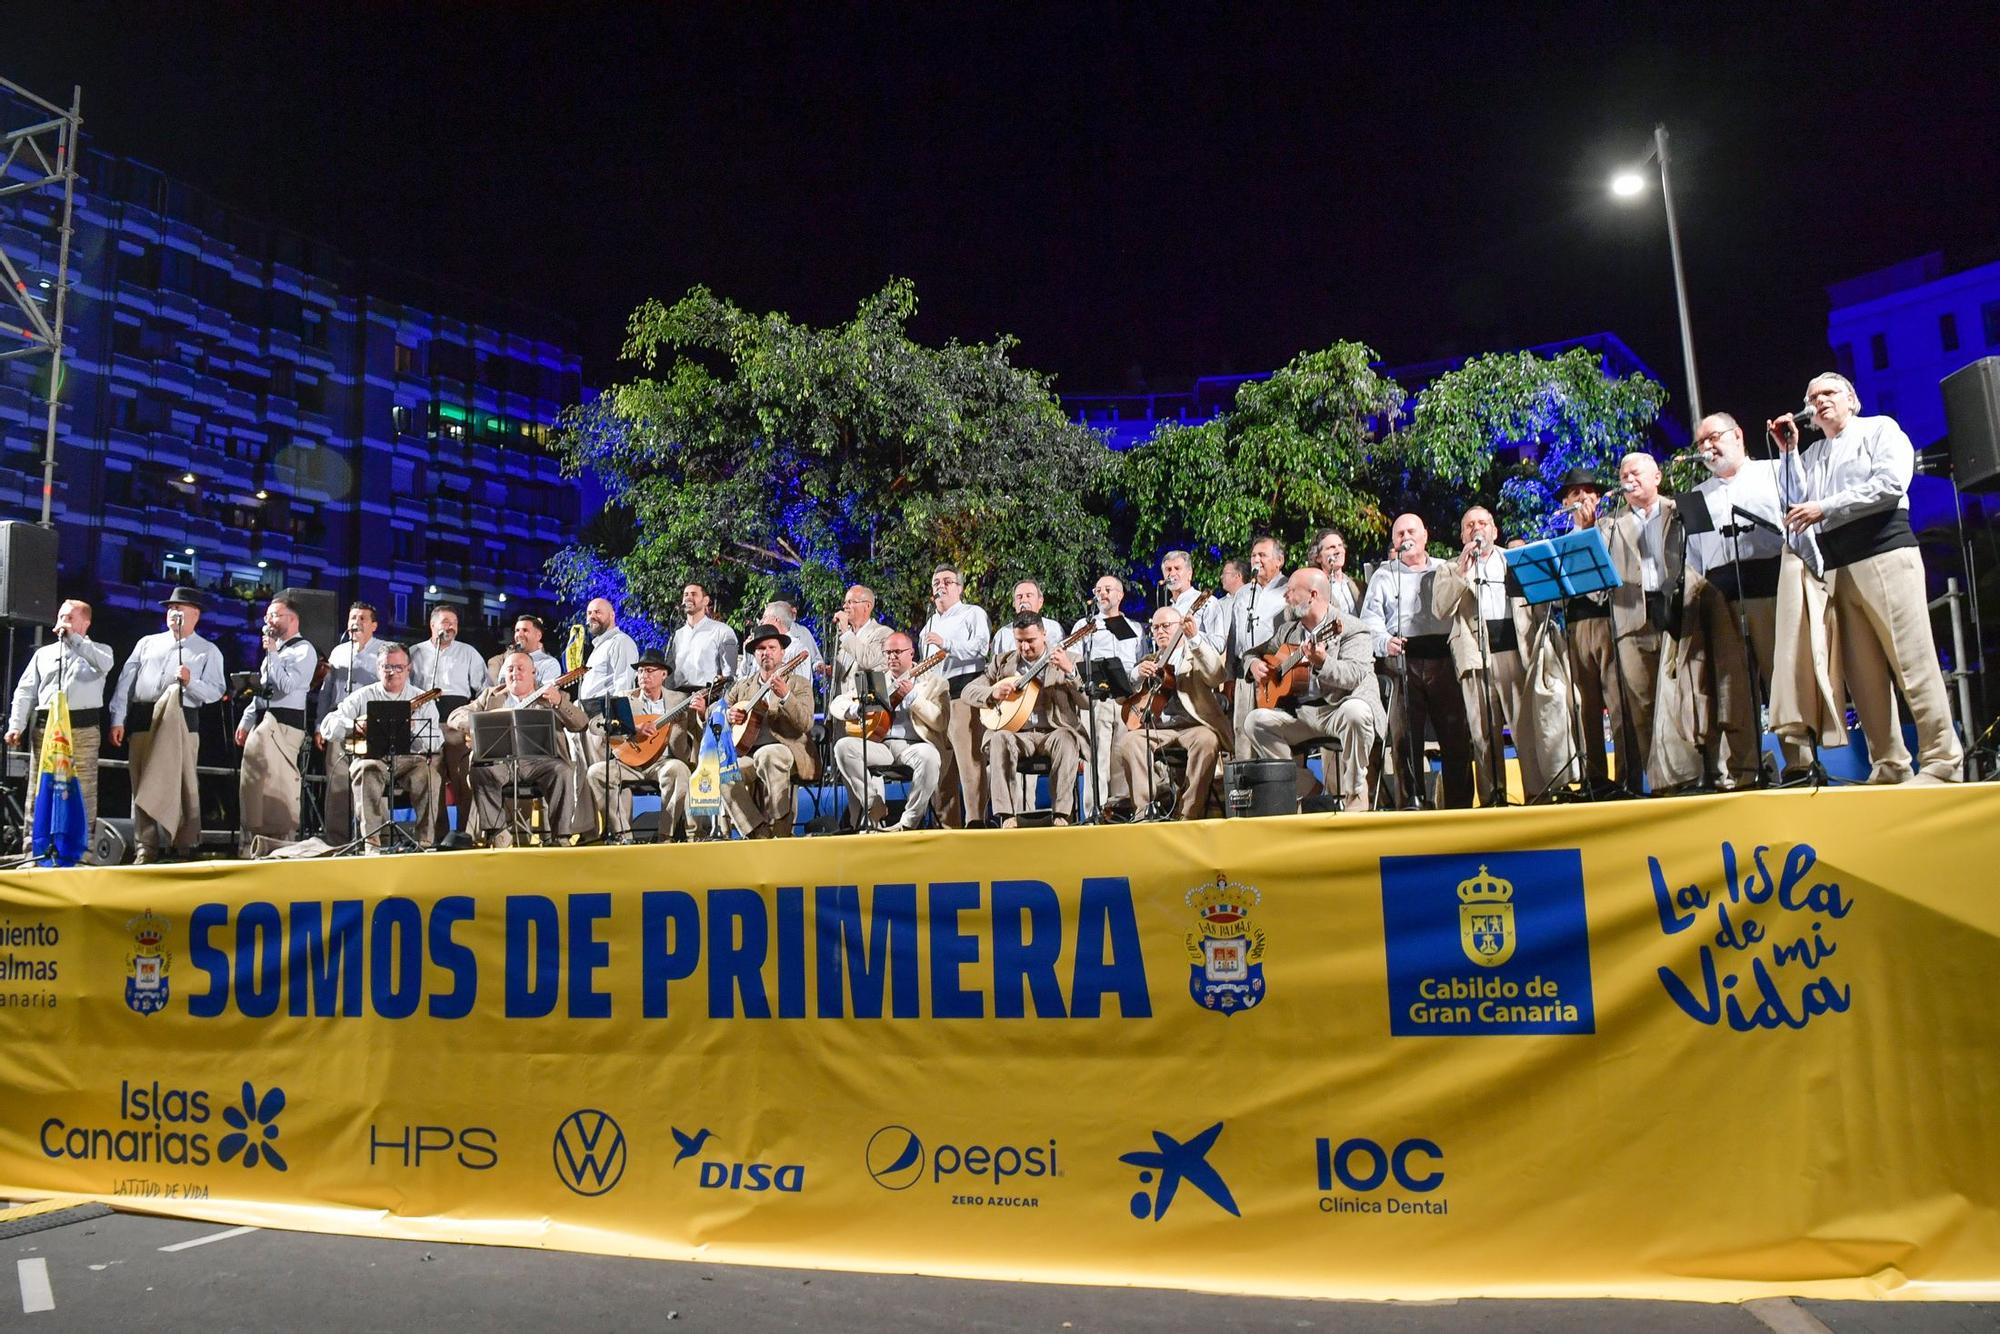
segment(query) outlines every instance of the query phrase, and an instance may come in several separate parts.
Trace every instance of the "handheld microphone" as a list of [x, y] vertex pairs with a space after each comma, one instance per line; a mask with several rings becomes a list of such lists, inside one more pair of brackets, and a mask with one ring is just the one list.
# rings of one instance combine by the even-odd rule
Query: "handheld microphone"
[[1413, 540], [1406, 540], [1396, 546], [1394, 554], [1398, 556], [1406, 554], [1414, 548], [1415, 544]]

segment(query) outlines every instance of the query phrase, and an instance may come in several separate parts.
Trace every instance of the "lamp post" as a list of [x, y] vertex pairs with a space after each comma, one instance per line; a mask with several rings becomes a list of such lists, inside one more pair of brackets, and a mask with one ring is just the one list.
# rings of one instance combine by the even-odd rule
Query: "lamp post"
[[[1667, 133], [1663, 124], [1657, 124], [1654, 131], [1654, 147], [1647, 161], [1657, 161], [1671, 252], [1689, 403], [1691, 414], [1690, 429], [1696, 428], [1703, 417], [1697, 377], [1686, 284], [1676, 217], [1671, 192]], [[1637, 168], [1617, 174], [1610, 183], [1611, 192], [1617, 197], [1629, 199], [1643, 193], [1646, 180]]]

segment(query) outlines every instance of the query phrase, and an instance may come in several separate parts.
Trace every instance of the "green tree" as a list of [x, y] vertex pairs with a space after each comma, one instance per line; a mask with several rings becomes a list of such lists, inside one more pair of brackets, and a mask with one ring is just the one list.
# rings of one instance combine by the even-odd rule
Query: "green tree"
[[[632, 315], [623, 355], [647, 372], [566, 414], [554, 448], [571, 476], [591, 468], [631, 519], [630, 549], [601, 552], [642, 614], [663, 619], [690, 578], [710, 583], [724, 607], [748, 608], [782, 595], [809, 611], [830, 609], [852, 581], [874, 586], [890, 619], [911, 625], [926, 613], [930, 573], [940, 563], [963, 571], [972, 597], [1000, 605], [1014, 580], [1032, 576], [1053, 587], [1081, 589], [1112, 563], [1105, 492], [1113, 464], [1100, 436], [1066, 418], [1045, 376], [1010, 364], [1014, 340], [926, 347], [906, 335], [917, 305], [913, 284], [898, 278], [861, 303], [853, 320], [833, 328], [812, 328], [781, 313], [753, 314], [699, 286], [671, 306], [649, 300]], [[595, 577], [590, 553], [571, 553], [550, 568], [573, 594]]]
[[[1636, 373], [1621, 379], [1608, 374], [1598, 353], [1576, 347], [1550, 359], [1526, 351], [1482, 355], [1435, 379], [1420, 392], [1399, 452], [1410, 465], [1411, 490], [1422, 499], [1414, 507], [1436, 522], [1452, 519], [1477, 496], [1493, 501], [1503, 533], [1534, 537], [1549, 532], [1560, 479], [1572, 466], [1590, 467], [1609, 483], [1622, 454], [1646, 448], [1648, 433], [1666, 399], [1661, 385]], [[1495, 463], [1496, 450], [1519, 447], [1530, 461], [1505, 469]]]
[[1204, 574], [1211, 574], [1221, 558], [1244, 554], [1253, 536], [1268, 532], [1296, 546], [1322, 527], [1343, 527], [1351, 538], [1386, 533], [1387, 525], [1370, 483], [1379, 469], [1375, 456], [1405, 397], [1402, 389], [1373, 369], [1374, 353], [1361, 343], [1341, 342], [1321, 351], [1302, 354], [1269, 378], [1240, 386], [1232, 411], [1197, 425], [1170, 424], [1121, 458], [1119, 486], [1132, 522], [1131, 558], [1142, 568], [1151, 566], [1165, 548], [1187, 547]]

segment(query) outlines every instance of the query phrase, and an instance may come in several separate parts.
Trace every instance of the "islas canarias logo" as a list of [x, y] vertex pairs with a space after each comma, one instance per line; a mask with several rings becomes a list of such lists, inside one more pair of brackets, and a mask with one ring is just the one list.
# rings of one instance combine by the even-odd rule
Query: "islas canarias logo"
[[169, 976], [172, 955], [165, 945], [168, 929], [167, 921], [147, 911], [127, 921], [126, 928], [134, 945], [125, 960], [126, 972], [125, 999], [129, 1008], [142, 1015], [153, 1014], [165, 1008], [170, 995]]
[[1476, 876], [1460, 882], [1455, 890], [1460, 901], [1459, 916], [1461, 945], [1468, 960], [1482, 967], [1492, 968], [1506, 963], [1514, 953], [1516, 938], [1512, 901], [1514, 886], [1508, 881], [1491, 875], [1483, 862]]
[[1219, 874], [1215, 882], [1189, 890], [1184, 900], [1196, 915], [1195, 926], [1185, 936], [1190, 965], [1190, 993], [1198, 1006], [1227, 1015], [1256, 1007], [1267, 995], [1263, 963], [1267, 934], [1251, 920], [1251, 911], [1261, 905], [1261, 894], [1255, 887], [1231, 882]]

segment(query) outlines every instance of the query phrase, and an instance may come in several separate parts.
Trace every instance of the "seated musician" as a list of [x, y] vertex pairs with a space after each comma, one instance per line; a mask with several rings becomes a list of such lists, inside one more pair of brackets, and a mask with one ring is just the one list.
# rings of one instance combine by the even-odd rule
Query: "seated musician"
[[1081, 715], [1084, 697], [1073, 659], [1061, 648], [1051, 648], [1040, 616], [1024, 612], [1014, 620], [1015, 647], [995, 660], [965, 688], [961, 699], [974, 708], [986, 708], [1015, 700], [1025, 690], [1016, 680], [1046, 657], [1050, 661], [1030, 688], [1038, 691], [1028, 720], [1015, 732], [990, 727], [983, 738], [990, 796], [1003, 828], [1017, 827], [1018, 767], [1022, 758], [1045, 755], [1050, 759], [1049, 782], [1051, 805], [1057, 826], [1074, 821], [1079, 761], [1083, 743]]
[[358, 736], [365, 735], [369, 703], [380, 701], [414, 701], [421, 693], [410, 682], [410, 655], [403, 645], [391, 642], [382, 648], [378, 663], [381, 680], [352, 691], [321, 725], [331, 747], [344, 748], [351, 757], [347, 764], [353, 808], [359, 815], [358, 831], [372, 848], [381, 844], [381, 830], [390, 823], [390, 794], [401, 785], [414, 807], [419, 838], [427, 837], [434, 824], [441, 788], [439, 756], [443, 737], [435, 703], [427, 701], [411, 709], [409, 754], [353, 754]]
[[[691, 773], [688, 762], [673, 753], [670, 738], [682, 732], [678, 724], [693, 713], [687, 693], [666, 689], [668, 665], [660, 649], [648, 648], [635, 661], [636, 687], [622, 696], [631, 703], [635, 735], [613, 744], [608, 762], [601, 756], [590, 768], [587, 779], [604, 819], [606, 841], [624, 841], [631, 828], [631, 787], [643, 784], [657, 784], [661, 803], [659, 830], [662, 842], [680, 836], [685, 824], [687, 797]], [[678, 707], [681, 713], [670, 720], [666, 716]]]
[[[917, 829], [936, 791], [942, 757], [948, 746], [950, 691], [942, 675], [933, 669], [913, 678], [914, 650], [910, 637], [900, 632], [889, 633], [883, 647], [891, 699], [886, 735], [874, 736], [840, 735], [833, 745], [833, 761], [855, 803], [862, 803], [866, 777], [868, 818], [874, 828], [886, 825], [888, 813], [883, 783], [872, 775], [892, 765], [906, 765], [911, 773], [906, 804], [896, 830]], [[859, 704], [851, 689], [830, 704], [828, 717], [844, 721], [858, 720]]]
[[[573, 763], [569, 758], [534, 757], [508, 762], [472, 766], [469, 778], [472, 800], [472, 816], [468, 831], [484, 839], [487, 847], [504, 848], [513, 844], [503, 806], [504, 790], [512, 775], [539, 790], [547, 815], [547, 828], [562, 836], [579, 832], [573, 794], [575, 777]], [[485, 689], [450, 715], [446, 730], [448, 743], [455, 736], [470, 745], [474, 714], [530, 708], [549, 709], [556, 714], [559, 728], [576, 734], [586, 731], [589, 719], [558, 687], [537, 683], [535, 664], [529, 653], [512, 649], [503, 656], [500, 683]]]
[[[1322, 771], [1329, 787], [1337, 786], [1344, 811], [1371, 810], [1369, 768], [1376, 741], [1387, 733], [1387, 718], [1374, 678], [1373, 633], [1359, 618], [1339, 618], [1332, 612], [1328, 597], [1330, 584], [1323, 570], [1310, 567], [1292, 573], [1286, 588], [1286, 602], [1295, 614], [1260, 651], [1248, 657], [1251, 680], [1261, 686], [1275, 679], [1275, 670], [1297, 646], [1304, 645], [1298, 665], [1306, 669], [1302, 678], [1272, 707], [1253, 707], [1243, 727], [1243, 750], [1253, 758], [1287, 758], [1291, 745], [1317, 737], [1331, 737], [1339, 741], [1339, 751], [1321, 750]], [[1311, 790], [1310, 778], [1302, 768], [1300, 783], [1303, 795]]]
[[810, 782], [817, 777], [816, 757], [808, 739], [812, 723], [812, 688], [802, 660], [794, 664], [785, 658], [790, 637], [774, 627], [760, 624], [744, 641], [744, 649], [755, 656], [756, 669], [729, 689], [727, 719], [732, 728], [750, 724], [738, 746], [739, 781], [728, 785], [726, 796], [731, 818], [746, 838], [790, 837], [794, 834], [795, 816], [792, 779]]
[[1180, 819], [1198, 819], [1204, 816], [1219, 754], [1229, 746], [1231, 725], [1221, 706], [1219, 690], [1224, 680], [1223, 656], [1201, 631], [1198, 619], [1167, 606], [1155, 610], [1150, 623], [1154, 651], [1139, 661], [1134, 674], [1143, 695], [1147, 686], [1158, 683], [1142, 713], [1125, 712], [1115, 750], [1124, 788], [1135, 801], [1150, 802], [1164, 793], [1157, 780], [1154, 761], [1160, 747], [1178, 744], [1187, 752], [1186, 783], [1176, 808]]

